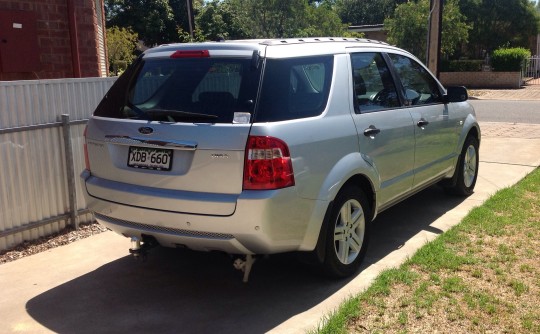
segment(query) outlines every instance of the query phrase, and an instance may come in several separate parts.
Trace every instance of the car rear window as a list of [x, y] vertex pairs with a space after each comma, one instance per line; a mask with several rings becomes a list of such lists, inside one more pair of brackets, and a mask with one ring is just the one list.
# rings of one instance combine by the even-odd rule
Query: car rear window
[[255, 118], [256, 122], [265, 122], [289, 120], [320, 115], [325, 109], [332, 79], [333, 61], [333, 55], [324, 56], [278, 59], [267, 59], [265, 67], [260, 98]]
[[121, 76], [95, 111], [94, 115], [99, 116], [118, 118], [143, 119], [177, 122], [207, 121], [214, 123], [232, 123], [235, 112], [252, 112], [253, 105], [256, 97], [260, 71], [252, 66], [252, 60], [248, 58], [192, 58], [174, 59], [154, 58], [140, 60]]

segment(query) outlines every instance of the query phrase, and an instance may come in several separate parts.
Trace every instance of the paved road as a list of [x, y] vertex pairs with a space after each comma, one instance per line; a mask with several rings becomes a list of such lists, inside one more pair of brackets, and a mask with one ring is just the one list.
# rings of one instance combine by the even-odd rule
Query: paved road
[[500, 122], [519, 123], [540, 124], [540, 101], [515, 101], [493, 100], [472, 100], [471, 98], [470, 103], [474, 106], [479, 122]]

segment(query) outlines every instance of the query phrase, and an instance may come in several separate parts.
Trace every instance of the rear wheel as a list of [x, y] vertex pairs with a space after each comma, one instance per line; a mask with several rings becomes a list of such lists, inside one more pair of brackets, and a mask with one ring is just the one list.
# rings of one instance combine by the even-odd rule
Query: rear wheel
[[368, 242], [369, 228], [371, 216], [367, 199], [364, 193], [360, 188], [353, 186], [349, 186], [341, 191], [336, 198], [333, 205], [330, 213], [327, 217], [327, 222], [325, 250], [325, 255], [323, 263], [323, 268], [328, 275], [335, 277], [346, 277], [351, 275], [357, 271], [365, 255]]
[[457, 176], [455, 185], [445, 188], [451, 193], [464, 196], [472, 195], [477, 179], [479, 162], [479, 152], [478, 154], [479, 145], [478, 141], [474, 136], [469, 136], [465, 141], [458, 163], [457, 170]]

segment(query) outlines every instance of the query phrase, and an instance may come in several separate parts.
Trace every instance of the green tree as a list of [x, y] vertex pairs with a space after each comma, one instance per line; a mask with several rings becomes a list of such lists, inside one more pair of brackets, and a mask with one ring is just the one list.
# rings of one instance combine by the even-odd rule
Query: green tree
[[107, 26], [114, 26], [130, 28], [137, 33], [147, 46], [152, 46], [165, 43], [173, 42], [178, 40], [177, 24], [175, 23], [173, 12], [168, 0], [105, 0], [105, 7]]
[[[429, 0], [420, 0], [417, 2], [408, 2], [397, 6], [393, 16], [384, 21], [385, 28], [388, 32], [388, 39], [389, 43], [394, 44], [407, 50], [417, 56], [420, 60], [425, 60], [426, 53], [429, 11]], [[456, 0], [447, 0], [444, 6], [442, 28], [441, 53], [447, 56], [452, 55], [460, 44], [467, 41], [470, 26], [465, 23], [465, 18], [461, 13]]]
[[322, 2], [319, 6], [311, 5], [307, 7], [307, 17], [306, 28], [299, 32], [299, 36], [314, 37], [320, 37], [324, 36], [329, 37], [338, 37], [347, 35], [347, 24], [343, 24], [336, 11], [328, 4]]
[[227, 39], [254, 38], [276, 38], [322, 36], [342, 36], [346, 31], [346, 26], [344, 26], [328, 0], [324, 1], [293, 0], [289, 1], [277, 0], [225, 0], [221, 1], [216, 0], [206, 3], [197, 17], [196, 21], [204, 36], [211, 41], [221, 37]]
[[253, 25], [252, 30], [253, 35], [257, 38], [282, 38], [295, 36], [297, 32], [305, 27], [307, 1], [301, 0], [292, 0], [288, 1], [276, 0], [267, 0], [263, 1], [257, 0], [246, 0], [245, 2], [251, 13], [250, 17], [252, 21], [258, 23]]
[[220, 38], [229, 39], [228, 25], [232, 22], [226, 22], [226, 19], [223, 6], [221, 6], [219, 0], [214, 0], [203, 7], [200, 13], [197, 17], [197, 24], [198, 28], [202, 30], [205, 37], [210, 40], [216, 40]]
[[[177, 28], [182, 30], [188, 32], [190, 31], [189, 26], [189, 20], [188, 15], [187, 4], [186, 0], [168, 0], [169, 5], [173, 14], [173, 18]], [[197, 11], [198, 6], [194, 2], [193, 6], [195, 11]], [[197, 14], [193, 13], [193, 17]]]
[[124, 28], [112, 27], [106, 29], [107, 37], [107, 45], [109, 66], [111, 75], [117, 75], [124, 71], [127, 67], [134, 59], [138, 41], [138, 35], [129, 28]]
[[[346, 27], [342, 22], [335, 9], [335, 0], [182, 0], [105, 0], [105, 5], [107, 25], [129, 28], [136, 32], [147, 46], [165, 43], [228, 39], [305, 37], [316, 36], [341, 36], [348, 35]], [[193, 5], [193, 13], [195, 24], [194, 36], [190, 36], [190, 31], [187, 7], [187, 1], [191, 1]]]
[[482, 57], [485, 51], [490, 52], [495, 49], [505, 46], [512, 47], [529, 47], [529, 38], [538, 34], [540, 25], [540, 14], [535, 8], [533, 3], [528, 0], [461, 0], [460, 5], [462, 13], [467, 17], [467, 21], [472, 27], [470, 34], [468, 48], [468, 54], [472, 57]]
[[205, 4], [202, 8], [196, 19], [197, 27], [201, 30], [202, 34], [207, 40], [232, 39], [236, 39], [251, 38], [251, 32], [249, 22], [248, 12], [243, 4], [243, 1], [233, 0], [214, 0]]
[[335, 7], [338, 14], [343, 22], [354, 25], [362, 25], [379, 24], [383, 23], [385, 19], [392, 15], [397, 5], [408, 1], [406, 0], [335, 0]]
[[192, 38], [189, 35], [190, 28], [189, 27], [189, 18], [187, 6], [187, 1], [190, 1], [192, 4], [192, 11], [191, 15], [194, 22], [195, 28], [194, 34], [199, 36], [195, 36], [194, 40], [198, 40], [202, 35], [201, 30], [195, 23], [195, 19], [201, 11], [205, 4], [205, 0], [168, 0], [173, 13], [175, 23], [178, 30], [179, 31], [183, 32], [180, 37], [180, 41], [184, 41], [183, 38], [184, 38], [183, 34], [187, 33], [188, 38], [187, 42]]

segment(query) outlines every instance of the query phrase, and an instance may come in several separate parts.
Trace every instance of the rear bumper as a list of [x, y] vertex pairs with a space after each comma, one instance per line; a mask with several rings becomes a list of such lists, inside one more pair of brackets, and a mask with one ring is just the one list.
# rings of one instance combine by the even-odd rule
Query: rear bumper
[[269, 254], [293, 251], [306, 251], [314, 249], [328, 202], [298, 198], [294, 187], [270, 191], [244, 191], [238, 198], [235, 212], [229, 216], [190, 214], [150, 209], [116, 203], [93, 197], [84, 191], [88, 207], [94, 213], [98, 222], [117, 233], [129, 237], [139, 237], [143, 234], [153, 236], [164, 247], [184, 247], [200, 251], [221, 251], [233, 254]]
[[86, 173], [82, 176], [85, 180], [86, 190], [90, 196], [97, 198], [108, 199], [112, 199], [112, 201], [139, 207], [174, 212], [188, 212], [196, 214], [208, 214], [222, 216], [227, 216], [234, 213], [238, 195], [234, 194], [218, 194], [176, 190], [168, 189], [160, 189], [152, 187], [140, 186], [103, 179]]

